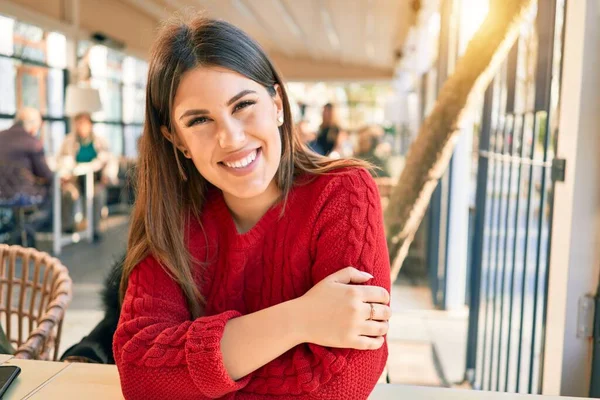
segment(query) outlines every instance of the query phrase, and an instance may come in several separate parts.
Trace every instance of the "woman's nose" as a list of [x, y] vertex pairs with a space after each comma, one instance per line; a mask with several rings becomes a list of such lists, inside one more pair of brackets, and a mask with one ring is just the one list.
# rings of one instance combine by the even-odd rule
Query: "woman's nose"
[[223, 149], [230, 148], [239, 148], [241, 144], [245, 143], [246, 136], [242, 126], [236, 120], [232, 119], [228, 119], [220, 123], [220, 127], [218, 135], [219, 144]]

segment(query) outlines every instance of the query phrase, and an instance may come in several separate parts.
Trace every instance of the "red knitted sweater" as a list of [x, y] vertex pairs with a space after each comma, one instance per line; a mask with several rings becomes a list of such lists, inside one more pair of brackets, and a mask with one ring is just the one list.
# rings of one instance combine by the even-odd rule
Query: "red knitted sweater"
[[197, 268], [200, 289], [206, 299], [205, 316], [192, 320], [182, 291], [153, 258], [149, 257], [139, 264], [131, 274], [113, 346], [124, 395], [128, 399], [205, 399], [212, 398], [239, 399], [366, 399], [382, 373], [387, 357], [387, 347], [372, 351], [327, 348], [311, 344], [300, 344], [258, 370], [237, 381], [231, 379], [223, 365], [220, 342], [227, 321], [301, 296], [319, 281], [336, 271], [350, 265], [372, 274], [376, 278], [368, 283], [390, 289], [390, 272], [378, 190], [371, 176], [363, 169], [348, 169], [310, 180], [300, 178], [289, 195], [285, 213], [281, 216], [282, 203], [272, 207], [250, 231], [239, 235], [220, 191], [214, 190], [208, 194], [201, 218], [206, 237], [197, 221], [188, 227], [188, 240], [191, 253], [196, 259], [210, 261]]

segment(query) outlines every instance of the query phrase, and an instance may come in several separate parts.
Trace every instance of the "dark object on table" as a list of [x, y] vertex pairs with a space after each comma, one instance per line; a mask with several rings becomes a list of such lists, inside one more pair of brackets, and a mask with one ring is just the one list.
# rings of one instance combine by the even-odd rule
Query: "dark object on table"
[[4, 365], [0, 367], [0, 399], [5, 394], [11, 384], [21, 372], [21, 368], [17, 366], [11, 365]]

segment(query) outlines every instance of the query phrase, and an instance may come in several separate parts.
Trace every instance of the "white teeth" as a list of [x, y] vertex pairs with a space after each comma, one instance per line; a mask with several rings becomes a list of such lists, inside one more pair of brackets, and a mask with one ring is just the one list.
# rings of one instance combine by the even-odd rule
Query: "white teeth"
[[255, 160], [257, 156], [257, 150], [254, 150], [254, 151], [241, 160], [238, 160], [234, 162], [223, 162], [225, 165], [231, 168], [243, 168], [247, 166]]

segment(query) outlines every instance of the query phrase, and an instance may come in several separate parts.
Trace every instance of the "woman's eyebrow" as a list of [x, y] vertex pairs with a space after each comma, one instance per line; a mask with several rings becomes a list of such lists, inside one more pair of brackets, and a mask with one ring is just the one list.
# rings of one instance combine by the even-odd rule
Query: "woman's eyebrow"
[[184, 118], [190, 116], [200, 115], [204, 115], [209, 114], [209, 111], [205, 109], [192, 109], [188, 110], [180, 116], [179, 120], [181, 121]]
[[246, 95], [252, 93], [256, 93], [255, 91], [251, 90], [243, 90], [236, 95], [231, 98], [227, 103], [228, 106], [232, 105], [235, 102]]
[[[205, 115], [209, 114], [209, 111], [205, 109], [190, 109], [185, 112], [181, 115], [179, 119], [181, 120], [186, 117], [191, 116], [201, 115]], [[247, 95], [247, 94], [256, 93], [256, 91], [252, 90], [243, 90], [234, 96], [227, 102], [227, 106], [231, 105], [241, 98]]]

